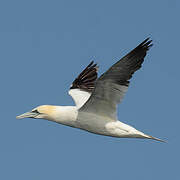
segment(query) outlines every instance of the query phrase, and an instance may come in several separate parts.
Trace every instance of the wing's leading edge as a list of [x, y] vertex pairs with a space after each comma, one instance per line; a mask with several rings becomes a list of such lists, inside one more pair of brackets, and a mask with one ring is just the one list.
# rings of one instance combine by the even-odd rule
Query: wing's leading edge
[[81, 111], [91, 113], [99, 114], [99, 115], [108, 117], [112, 119], [117, 119], [117, 115], [116, 110], [117, 104], [120, 103], [124, 96], [128, 88], [130, 78], [131, 78], [135, 71], [137, 71], [141, 66], [143, 62], [147, 52], [152, 45], [152, 41], [148, 38], [145, 40], [129, 53], [121, 59], [111, 67], [103, 74], [100, 77], [96, 82], [96, 85], [90, 97], [86, 103], [81, 107], [79, 111]]

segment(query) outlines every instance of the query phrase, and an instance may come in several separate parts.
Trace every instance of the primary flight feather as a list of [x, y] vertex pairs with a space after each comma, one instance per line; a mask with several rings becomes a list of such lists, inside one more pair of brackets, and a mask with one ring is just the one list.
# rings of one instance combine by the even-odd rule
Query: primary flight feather
[[92, 61], [79, 75], [73, 82], [70, 88], [69, 93], [72, 97], [74, 101], [76, 106], [62, 106], [42, 105], [28, 112], [16, 117], [19, 119], [28, 117], [31, 118], [41, 118], [56, 122], [65, 125], [73, 127], [82, 129], [97, 134], [115, 137], [124, 138], [141, 138], [152, 139], [163, 142], [163, 140], [150, 136], [136, 129], [131, 126], [126, 124], [119, 121], [117, 117], [117, 104], [121, 102], [128, 88], [130, 82], [129, 81], [136, 70], [140, 69], [140, 68], [148, 51], [152, 45], [152, 41], [148, 38], [145, 40], [129, 53], [112, 66], [103, 74], [98, 78], [97, 74], [98, 68], [97, 64]]

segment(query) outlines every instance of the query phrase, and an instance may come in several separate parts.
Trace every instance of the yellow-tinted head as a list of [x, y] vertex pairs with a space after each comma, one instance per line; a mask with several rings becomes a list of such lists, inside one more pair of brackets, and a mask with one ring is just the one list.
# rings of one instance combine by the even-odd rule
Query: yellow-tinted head
[[55, 106], [49, 105], [41, 105], [43, 106], [39, 106], [30, 111], [16, 117], [17, 119], [28, 118], [40, 118], [47, 119], [51, 119], [51, 117], [52, 117], [55, 110]]

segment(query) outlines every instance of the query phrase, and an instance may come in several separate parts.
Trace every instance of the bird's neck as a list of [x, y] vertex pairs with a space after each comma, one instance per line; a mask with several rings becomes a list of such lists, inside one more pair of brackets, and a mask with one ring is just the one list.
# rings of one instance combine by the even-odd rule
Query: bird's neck
[[49, 117], [48, 119], [47, 117], [48, 120], [56, 122], [62, 124], [74, 127], [76, 127], [76, 121], [78, 113], [77, 108], [76, 106], [54, 106], [53, 111]]

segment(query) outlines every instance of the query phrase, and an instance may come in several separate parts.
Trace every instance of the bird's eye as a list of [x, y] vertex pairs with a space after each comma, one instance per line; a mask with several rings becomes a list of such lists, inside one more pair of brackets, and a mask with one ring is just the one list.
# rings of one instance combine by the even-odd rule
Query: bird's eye
[[34, 113], [39, 113], [37, 109], [35, 110], [31, 111]]

